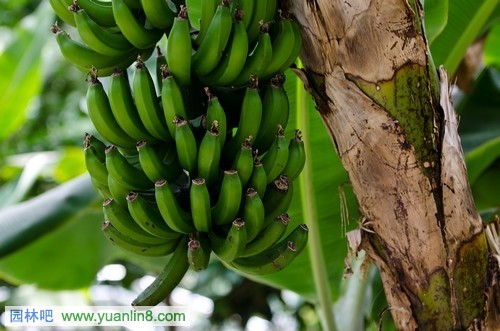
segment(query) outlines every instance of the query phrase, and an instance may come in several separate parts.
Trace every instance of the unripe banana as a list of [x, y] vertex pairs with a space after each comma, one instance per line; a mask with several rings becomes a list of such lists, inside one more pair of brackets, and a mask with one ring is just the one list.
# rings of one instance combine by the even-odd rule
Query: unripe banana
[[238, 257], [245, 257], [255, 255], [260, 253], [271, 247], [278, 242], [285, 233], [288, 225], [290, 222], [290, 218], [288, 214], [284, 213], [279, 215], [275, 218], [273, 220], [268, 226], [263, 229], [255, 239], [247, 244], [243, 252]]
[[110, 221], [113, 226], [121, 233], [130, 238], [141, 242], [153, 244], [161, 244], [166, 242], [167, 240], [162, 238], [156, 237], [145, 231], [139, 226], [131, 216], [128, 209], [121, 207], [113, 198], [108, 198], [103, 203], [103, 212], [106, 219]]
[[167, 39], [167, 51], [166, 55], [168, 64], [171, 72], [176, 79], [182, 86], [186, 87], [190, 85], [191, 77], [191, 61], [192, 49], [189, 22], [187, 18], [187, 8], [182, 5], [180, 11], [174, 22]]
[[221, 0], [205, 0], [201, 2], [201, 18], [199, 24], [200, 26], [198, 34], [195, 40], [196, 45], [200, 45], [204, 38], [207, 32], [217, 8], [217, 7]]
[[142, 242], [136, 240], [126, 236], [118, 231], [109, 221], [105, 221], [102, 226], [102, 230], [106, 237], [115, 245], [130, 252], [143, 256], [154, 257], [163, 256], [168, 255], [172, 253], [176, 247], [177, 240], [171, 240], [161, 244], [154, 244]]
[[106, 199], [111, 196], [112, 196], [108, 186], [104, 184], [99, 182], [93, 178], [91, 176], [91, 183], [94, 189], [102, 199]]
[[237, 170], [226, 170], [224, 174], [218, 199], [218, 201], [212, 209], [212, 219], [214, 224], [219, 225], [224, 225], [229, 223], [235, 219], [240, 208], [242, 193], [242, 185]]
[[127, 206], [127, 202], [126, 198], [128, 194], [132, 189], [131, 187], [128, 187], [123, 184], [118, 180], [117, 180], [110, 175], [108, 175], [108, 185], [111, 196], [120, 206], [124, 208], [128, 208]]
[[244, 13], [243, 18], [242, 16], [242, 21], [244, 24], [245, 28], [249, 28], [248, 27], [251, 21], [253, 15], [255, 0], [238, 0], [237, 3], [237, 9]]
[[293, 196], [293, 183], [289, 181], [286, 175], [280, 175], [278, 179], [269, 184], [264, 197], [263, 200], [265, 211], [266, 216], [265, 220], [265, 224], [269, 224], [275, 218], [279, 215], [286, 212], [290, 206]]
[[252, 174], [247, 184], [247, 187], [251, 187], [255, 189], [258, 193], [261, 198], [263, 198], [266, 191], [267, 185], [267, 175], [265, 171], [264, 167], [258, 158], [256, 153], [254, 156], [254, 162], [253, 167]]
[[160, 179], [155, 184], [155, 196], [158, 207], [163, 219], [170, 228], [177, 232], [186, 234], [194, 232], [195, 228], [192, 221], [191, 213], [188, 212], [182, 209], [173, 190], [165, 179]]
[[169, 6], [166, 0], [141, 0], [140, 3], [148, 21], [155, 27], [159, 29], [165, 29], [171, 27], [173, 23], [175, 17], [175, 13]]
[[187, 255], [188, 261], [194, 271], [198, 272], [206, 269], [208, 265], [210, 260], [211, 246], [206, 234], [200, 233], [195, 238], [191, 239], [188, 243], [188, 251]]
[[245, 221], [247, 233], [247, 239], [250, 243], [260, 232], [264, 227], [265, 215], [265, 211], [263, 203], [257, 192], [253, 188], [249, 188], [246, 192], [244, 205], [243, 210], [243, 220]]
[[261, 24], [269, 22], [266, 19], [267, 4], [267, 0], [253, 0], [254, 2], [252, 13], [250, 20], [247, 25], [247, 30], [250, 44], [253, 44], [257, 38], [259, 34]]
[[103, 142], [93, 135], [88, 133], [85, 133], [84, 140], [83, 142], [84, 148], [88, 146], [89, 146], [93, 147], [100, 161], [104, 163], [105, 161], [105, 150], [106, 146]]
[[176, 125], [175, 138], [175, 142], [180, 165], [186, 170], [188, 171], [191, 177], [195, 176], [197, 170], [198, 150], [196, 140], [190, 126], [189, 122], [183, 119], [178, 117], [174, 117], [174, 124]]
[[196, 178], [192, 180], [190, 191], [191, 212], [193, 223], [197, 231], [202, 232], [209, 232], [212, 226], [211, 211], [210, 207], [211, 205], [209, 192], [204, 178]]
[[89, 116], [97, 131], [104, 139], [117, 146], [125, 148], [132, 148], [135, 144], [134, 139], [127, 135], [118, 124], [112, 112], [107, 95], [101, 83], [97, 77], [97, 70], [95, 69], [91, 71], [88, 84], [88, 88], [86, 96], [87, 108]]
[[298, 23], [299, 22], [293, 21], [292, 24], [292, 28], [295, 35], [295, 42], [291, 49], [289, 57], [285, 63], [280, 67], [278, 71], [283, 72], [291, 66], [296, 60], [302, 48], [302, 44], [303, 42], [300, 27]]
[[120, 182], [124, 185], [133, 189], [147, 190], [152, 188], [153, 184], [142, 170], [131, 165], [115, 146], [111, 145], [106, 148], [106, 166], [109, 173], [112, 177]]
[[282, 172], [286, 165], [288, 159], [289, 153], [289, 144], [285, 137], [283, 128], [279, 125], [278, 133], [275, 137], [274, 141], [267, 153], [264, 156], [261, 161], [266, 171], [268, 178], [268, 183], [269, 183], [276, 179]]
[[76, 24], [74, 20], [74, 17], [72, 13], [68, 11], [68, 8], [69, 4], [64, 0], [49, 0], [49, 3], [56, 15], [62, 20], [66, 23], [72, 26], [76, 26]]
[[169, 132], [164, 116], [163, 112], [157, 99], [154, 83], [150, 74], [149, 71], [140, 57], [137, 60], [132, 85], [135, 99], [135, 103], [140, 117], [145, 127], [152, 136], [161, 140], [169, 142], [173, 139]]
[[268, 275], [279, 271], [285, 268], [300, 254], [307, 244], [308, 234], [308, 229], [305, 224], [301, 224], [296, 228], [283, 240], [261, 253], [252, 256], [239, 258], [231, 262], [230, 264], [237, 269], [245, 273], [252, 275]]
[[248, 137], [242, 145], [235, 158], [231, 168], [237, 170], [239, 175], [240, 180], [243, 187], [247, 184], [252, 174], [253, 168], [253, 159], [251, 141], [251, 137]]
[[221, 146], [221, 150], [223, 148], [226, 140], [227, 126], [227, 121], [225, 112], [217, 97], [212, 94], [208, 88], [205, 88], [205, 92], [208, 97], [208, 103], [206, 115], [206, 123], [212, 123], [216, 120], [218, 124], [219, 138], [219, 142]]
[[187, 251], [188, 247], [187, 244], [188, 240], [187, 236], [183, 236], [177, 245], [173, 254], [167, 263], [165, 267], [151, 284], [132, 302], [132, 306], [152, 306], [156, 305], [165, 299], [180, 282], [187, 271], [189, 265], [187, 257]]
[[285, 167], [282, 172], [282, 174], [287, 174], [289, 181], [293, 182], [300, 174], [305, 164], [306, 160], [306, 156], [305, 152], [304, 143], [301, 138], [301, 132], [298, 130], [295, 131], [295, 137], [291, 139], [289, 146], [289, 155], [288, 160]]
[[101, 26], [106, 27], [116, 27], [117, 24], [114, 17], [113, 12], [112, 5], [110, 1], [89, 0], [78, 0], [78, 3], [81, 8], [83, 8], [94, 21]]
[[174, 123], [174, 118], [179, 117], [188, 120], [188, 116], [184, 102], [182, 93], [180, 88], [174, 76], [170, 72], [166, 66], [161, 68], [162, 73], [162, 77], [161, 100], [163, 110], [166, 122], [170, 133], [172, 137], [176, 137], [175, 136], [176, 127]]
[[207, 186], [210, 186], [217, 182], [219, 169], [219, 165], [221, 154], [221, 146], [219, 140], [219, 131], [218, 122], [214, 121], [206, 132], [200, 144], [198, 155], [198, 176], [204, 178]]
[[102, 185], [107, 186], [108, 171], [107, 171], [105, 163], [100, 160], [95, 148], [87, 144], [84, 149], [85, 165], [90, 177], [98, 183]]
[[139, 153], [139, 159], [141, 167], [148, 178], [153, 182], [157, 181], [164, 178], [168, 181], [174, 181], [180, 176], [182, 172], [182, 168], [175, 162], [168, 165], [164, 163], [156, 150], [149, 143], [144, 140], [138, 142], [136, 146]]
[[159, 95], [161, 95], [161, 91], [162, 85], [163, 75], [162, 71], [163, 71], [162, 67], [167, 67], [167, 62], [165, 54], [162, 53], [160, 47], [156, 45], [157, 55], [155, 60], [156, 78], [157, 85], [159, 89]]
[[218, 257], [221, 260], [225, 262], [230, 262], [239, 257], [245, 248], [247, 241], [247, 234], [246, 230], [245, 223], [241, 218], [238, 218], [233, 221], [231, 226], [226, 235], [222, 236], [213, 231], [209, 235], [210, 240], [214, 252]]

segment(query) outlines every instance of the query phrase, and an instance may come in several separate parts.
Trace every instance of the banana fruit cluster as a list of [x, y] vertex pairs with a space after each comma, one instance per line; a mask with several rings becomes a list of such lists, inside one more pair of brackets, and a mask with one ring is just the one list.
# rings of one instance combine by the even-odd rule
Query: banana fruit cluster
[[[113, 244], [133, 253], [144, 256], [171, 256], [163, 270], [149, 287], [134, 300], [133, 305], [155, 305], [164, 299], [180, 281], [190, 267], [197, 271], [205, 270], [212, 255], [228, 266], [248, 274], [264, 275], [277, 272], [288, 266], [307, 245], [308, 231], [306, 224], [288, 226], [291, 221], [287, 213], [293, 197], [293, 183], [305, 165], [305, 150], [299, 129], [290, 140], [284, 135], [289, 115], [289, 102], [285, 91], [283, 71], [291, 65], [300, 50], [301, 39], [297, 24], [279, 12], [277, 0], [202, 0], [200, 29], [196, 31], [190, 26], [185, 5], [177, 7], [165, 0], [113, 0], [109, 2], [94, 0], [79, 0], [68, 4], [65, 0], [50, 0], [54, 10], [65, 22], [75, 25], [84, 44], [73, 40], [56, 25], [52, 27], [63, 55], [87, 74], [88, 87], [86, 97], [88, 114], [103, 142], [94, 135], [86, 134], [84, 140], [85, 163], [94, 187], [103, 199], [103, 232]], [[157, 46], [156, 66], [150, 70], [144, 62], [153, 52], [163, 33], [168, 35], [165, 55]], [[101, 81], [106, 76], [106, 89]]]

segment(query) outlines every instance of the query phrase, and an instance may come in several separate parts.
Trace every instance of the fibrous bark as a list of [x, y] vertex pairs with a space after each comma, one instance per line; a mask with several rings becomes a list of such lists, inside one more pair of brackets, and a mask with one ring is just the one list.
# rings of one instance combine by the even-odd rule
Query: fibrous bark
[[450, 100], [445, 70], [436, 70], [430, 56], [422, 25], [423, 14], [418, 2], [402, 0], [320, 0], [290, 1], [286, 5], [302, 26], [304, 45], [301, 57], [311, 92], [352, 184], [363, 218], [363, 228], [371, 230], [363, 233], [362, 246], [380, 269], [390, 310], [399, 329], [458, 330], [480, 326], [483, 320], [488, 252], [481, 219], [475, 208], [469, 186], [457, 128], [458, 122]]

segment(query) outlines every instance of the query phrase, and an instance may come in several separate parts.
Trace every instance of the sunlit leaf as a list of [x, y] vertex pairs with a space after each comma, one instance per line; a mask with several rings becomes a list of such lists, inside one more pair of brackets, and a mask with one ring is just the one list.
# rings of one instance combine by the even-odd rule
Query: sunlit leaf
[[484, 61], [486, 65], [496, 67], [498, 70], [500, 67], [500, 24], [498, 24], [491, 29], [486, 40], [484, 48]]
[[429, 43], [432, 44], [439, 34], [443, 31], [446, 26], [448, 19], [448, 0], [425, 0], [424, 3], [424, 21], [426, 33], [426, 37]]

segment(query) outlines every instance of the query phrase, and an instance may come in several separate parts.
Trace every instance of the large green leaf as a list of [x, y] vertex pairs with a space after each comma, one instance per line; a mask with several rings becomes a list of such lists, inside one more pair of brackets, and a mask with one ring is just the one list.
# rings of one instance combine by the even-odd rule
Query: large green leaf
[[495, 67], [498, 69], [500, 69], [500, 24], [496, 24], [490, 31], [485, 43], [484, 56], [484, 60], [486, 65]]
[[[26, 18], [23, 22], [19, 23], [17, 29], [14, 30], [14, 34], [11, 42], [0, 56], [0, 92], [0, 119], [0, 142], [21, 126], [25, 119], [26, 113], [30, 104], [39, 92], [41, 87], [41, 51], [49, 34], [45, 27], [49, 27], [52, 22], [53, 18], [48, 2], [43, 1], [35, 13]], [[33, 19], [30, 25], [25, 24], [29, 19]]]
[[443, 31], [446, 26], [448, 20], [448, 16], [449, 0], [424, 0], [424, 13], [425, 11], [424, 21], [426, 33], [426, 37], [429, 43], [432, 44], [439, 34]]

